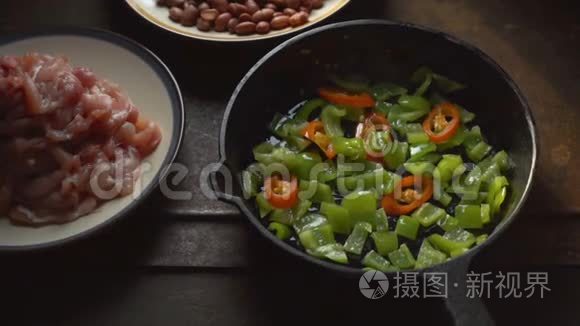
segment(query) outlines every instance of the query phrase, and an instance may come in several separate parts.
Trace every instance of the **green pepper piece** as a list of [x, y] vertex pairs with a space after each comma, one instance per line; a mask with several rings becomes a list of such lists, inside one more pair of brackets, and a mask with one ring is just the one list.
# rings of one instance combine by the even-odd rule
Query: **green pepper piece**
[[[323, 163], [324, 164], [318, 165], [318, 166], [323, 169], [317, 171], [318, 181], [321, 183], [326, 183], [335, 180], [337, 177], [337, 169], [335, 164], [333, 160], [328, 160]], [[311, 171], [312, 174], [315, 171]]]
[[386, 117], [388, 116], [393, 104], [388, 102], [382, 102], [378, 101], [374, 109], [374, 112], [378, 113], [385, 116]]
[[289, 209], [273, 209], [271, 213], [270, 214], [269, 220], [273, 222], [276, 222], [282, 224], [288, 225], [292, 225], [293, 221], [293, 215], [291, 210]]
[[371, 90], [372, 94], [377, 101], [382, 102], [394, 97], [407, 94], [408, 90], [405, 88], [395, 84], [389, 83], [381, 83], [374, 86]]
[[437, 145], [438, 151], [440, 152], [444, 152], [452, 148], [462, 145], [465, 140], [467, 136], [467, 133], [465, 128], [462, 124], [458, 129], [455, 135], [450, 139], [444, 143], [440, 144]]
[[340, 178], [337, 181], [339, 192], [344, 193], [344, 190], [348, 191], [376, 189], [379, 194], [390, 194], [394, 189], [394, 184], [399, 178], [399, 176], [381, 168], [376, 170], [358, 175], [351, 176]]
[[399, 249], [391, 252], [388, 255], [390, 262], [401, 269], [406, 269], [413, 268], [416, 262], [415, 259], [406, 244], [402, 244]]
[[489, 187], [487, 196], [486, 201], [490, 206], [490, 210], [492, 216], [498, 213], [501, 207], [501, 205], [505, 199], [507, 192], [507, 186], [510, 184], [505, 176], [498, 176], [494, 178]]
[[251, 198], [257, 195], [260, 187], [261, 182], [260, 178], [256, 175], [246, 170], [242, 172], [242, 190], [244, 198], [247, 199]]
[[432, 247], [428, 240], [425, 239], [422, 243], [415, 265], [415, 269], [421, 269], [426, 268], [443, 263], [448, 259], [446, 254]]
[[383, 256], [387, 256], [391, 252], [398, 249], [399, 245], [398, 238], [396, 232], [388, 231], [378, 231], [372, 233], [371, 236], [374, 242], [376, 248], [379, 254]]
[[480, 205], [458, 205], [455, 209], [455, 216], [459, 222], [459, 226], [463, 228], [470, 229], [479, 229], [483, 227], [481, 207]]
[[334, 84], [340, 88], [349, 92], [356, 93], [365, 92], [369, 90], [370, 88], [368, 81], [360, 79], [362, 78], [355, 76], [348, 79], [340, 78], [336, 76], [330, 76], [329, 78]]
[[410, 147], [410, 157], [408, 161], [409, 162], [414, 162], [421, 161], [421, 159], [429, 153], [435, 152], [437, 148], [435, 144], [431, 143], [427, 143], [429, 144], [418, 144]]
[[316, 180], [307, 181], [305, 180], [300, 180], [299, 185], [299, 190], [298, 197], [303, 200], [309, 200], [316, 203], [327, 202], [334, 202], [334, 198], [332, 193], [332, 189], [328, 184], [321, 183]]
[[340, 137], [344, 136], [344, 132], [341, 125], [341, 120], [346, 114], [346, 109], [340, 109], [333, 105], [326, 105], [323, 109], [320, 117], [324, 127], [325, 132], [328, 136], [333, 137]]
[[375, 216], [375, 220], [374, 227], [375, 225], [375, 230], [380, 232], [389, 230], [389, 227], [388, 218], [383, 208], [380, 208], [376, 210]]
[[281, 161], [286, 165], [290, 170], [293, 173], [299, 178], [303, 180], [310, 180], [313, 176], [309, 175], [313, 167], [322, 162], [320, 155], [316, 153], [304, 152], [302, 153], [294, 154], [293, 157], [287, 157]]
[[392, 148], [389, 152], [385, 154], [384, 158], [384, 162], [387, 167], [391, 170], [397, 170], [407, 159], [409, 147], [408, 143], [395, 141]]
[[444, 210], [430, 203], [425, 203], [414, 212], [413, 211], [412, 217], [418, 221], [424, 227], [429, 227], [447, 215]]
[[409, 216], [402, 215], [397, 221], [395, 231], [397, 235], [405, 237], [412, 240], [416, 240], [420, 224], [418, 220], [413, 218]]
[[373, 270], [377, 270], [383, 272], [394, 272], [399, 271], [398, 267], [391, 265], [391, 263], [379, 254], [373, 250], [371, 250], [366, 254], [362, 260], [363, 266], [367, 267]]
[[456, 218], [449, 215], [447, 215], [438, 221], [437, 220], [437, 225], [442, 229], [447, 232], [459, 228], [459, 222]]
[[488, 238], [489, 237], [488, 234], [482, 234], [476, 237], [476, 245], [479, 245], [486, 241]]
[[406, 162], [408, 163], [404, 163], [404, 166], [407, 171], [412, 174], [416, 176], [420, 176], [426, 174], [427, 174], [431, 175], [435, 169], [435, 167], [432, 163], [428, 162]]
[[426, 93], [428, 89], [431, 85], [433, 79], [433, 75], [428, 68], [422, 67], [424, 68], [419, 68], [413, 75], [411, 79], [413, 81], [416, 83], [421, 83], [421, 84], [417, 89], [414, 94], [415, 95], [421, 96], [425, 93]]
[[345, 196], [342, 201], [342, 206], [348, 210], [353, 223], [360, 222], [367, 222], [372, 224], [374, 221], [377, 208], [377, 199], [374, 193], [370, 191], [355, 191]]
[[486, 224], [490, 222], [491, 220], [491, 214], [490, 205], [488, 204], [481, 204], [481, 219], [483, 224]]
[[400, 120], [407, 121], [414, 121], [424, 116], [429, 112], [431, 105], [428, 100], [420, 96], [403, 95], [399, 97], [398, 104], [392, 107], [388, 117], [390, 121]]
[[372, 232], [372, 224], [365, 222], [360, 222], [355, 224], [352, 232], [344, 244], [344, 250], [347, 252], [358, 255], [361, 255], [364, 246], [369, 234]]
[[303, 121], [309, 121], [310, 119], [310, 115], [317, 109], [325, 105], [326, 103], [323, 99], [317, 98], [316, 98], [305, 102], [303, 106], [301, 108], [297, 113], [295, 117], [296, 120]]
[[259, 211], [260, 217], [263, 218], [269, 214], [273, 209], [272, 205], [269, 202], [266, 198], [264, 193], [262, 192], [256, 196], [256, 201]]
[[352, 229], [352, 224], [350, 216], [348, 210], [343, 207], [333, 203], [323, 202], [320, 207], [320, 212], [326, 216], [335, 233], [343, 234], [347, 235], [351, 233]]
[[469, 248], [475, 243], [475, 239], [474, 235], [460, 228], [458, 228], [447, 232], [442, 236], [438, 234], [433, 234], [428, 237], [430, 243], [438, 249], [450, 255], [452, 251], [462, 248]]
[[422, 125], [417, 123], [411, 123], [407, 125], [406, 130], [407, 128], [406, 133], [407, 141], [411, 144], [422, 144], [427, 143], [430, 141], [429, 137], [425, 132]]
[[460, 155], [445, 154], [441, 160], [437, 165], [437, 170], [439, 175], [440, 183], [444, 184], [448, 183], [452, 179], [454, 172], [461, 165], [463, 165], [463, 161]]
[[341, 245], [337, 243], [330, 243], [325, 245], [320, 246], [314, 249], [307, 249], [307, 253], [313, 256], [320, 258], [326, 258], [335, 262], [343, 264], [348, 264], [348, 258]]
[[275, 148], [271, 143], [265, 142], [258, 145], [253, 148], [253, 153], [255, 160], [266, 165], [268, 165], [272, 163], [274, 163], [274, 161], [272, 157], [272, 153]]
[[452, 200], [452, 197], [446, 192], [442, 191], [440, 192], [439, 193], [437, 197], [436, 195], [436, 200], [445, 207], [448, 207], [450, 204]]
[[311, 229], [327, 224], [327, 219], [323, 215], [315, 213], [309, 213], [300, 218], [293, 221], [293, 226], [297, 234], [299, 234], [307, 230]]
[[275, 222], [273, 222], [269, 224], [268, 229], [269, 230], [273, 232], [278, 238], [282, 240], [286, 240], [288, 239], [292, 236], [292, 232], [290, 228], [287, 225]]
[[366, 153], [363, 140], [359, 138], [334, 137], [332, 140], [332, 145], [337, 154], [341, 154], [348, 158], [353, 160], [357, 160], [366, 157]]
[[461, 119], [462, 123], [466, 124], [474, 120], [476, 116], [475, 114], [465, 109], [464, 107], [457, 105], [460, 111]]
[[491, 150], [491, 146], [486, 143], [483, 139], [479, 126], [475, 126], [467, 133], [463, 144], [466, 150], [467, 155], [469, 159], [475, 162], [478, 162], [486, 156]]
[[466, 253], [466, 252], [470, 250], [467, 248], [458, 248], [451, 251], [450, 256], [452, 258], [454, 258], [462, 255]]
[[493, 156], [492, 161], [498, 165], [501, 171], [501, 172], [505, 173], [507, 171], [511, 168], [513, 164], [510, 159], [506, 151], [501, 150], [503, 151], [498, 152]]
[[309, 250], [313, 250], [321, 246], [329, 244], [335, 243], [334, 233], [330, 224], [324, 224], [317, 227], [311, 228], [299, 233], [299, 238], [300, 242], [305, 249]]

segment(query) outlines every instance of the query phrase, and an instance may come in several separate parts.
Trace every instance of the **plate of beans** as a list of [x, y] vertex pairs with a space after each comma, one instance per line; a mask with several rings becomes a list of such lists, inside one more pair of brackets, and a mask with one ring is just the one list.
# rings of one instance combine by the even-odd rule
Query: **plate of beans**
[[256, 40], [275, 37], [291, 33], [313, 25], [329, 17], [348, 4], [351, 0], [205, 0], [126, 0], [127, 4], [141, 16], [150, 22], [166, 30], [185, 36], [198, 39], [228, 42]]

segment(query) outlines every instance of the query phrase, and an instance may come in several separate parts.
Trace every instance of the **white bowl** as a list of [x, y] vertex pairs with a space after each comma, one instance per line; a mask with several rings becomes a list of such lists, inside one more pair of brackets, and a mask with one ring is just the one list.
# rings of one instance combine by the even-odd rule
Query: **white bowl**
[[130, 97], [142, 114], [158, 123], [162, 130], [163, 138], [155, 152], [143, 160], [141, 174], [133, 195], [107, 202], [100, 206], [92, 213], [67, 224], [36, 227], [19, 226], [11, 224], [7, 218], [0, 217], [0, 250], [4, 251], [37, 249], [58, 245], [87, 235], [124, 216], [157, 187], [163, 175], [164, 168], [173, 162], [181, 141], [184, 119], [183, 101], [178, 85], [169, 70], [157, 57], [144, 47], [124, 37], [104, 31], [79, 29], [61, 29], [42, 33], [0, 37], [0, 53], [4, 55], [21, 55], [31, 52], [47, 53], [68, 56], [73, 66], [82, 66], [91, 68], [97, 75], [117, 83]]
[[249, 41], [265, 39], [276, 37], [296, 32], [309, 27], [322, 21], [337, 12], [349, 3], [351, 0], [326, 0], [324, 6], [319, 9], [313, 10], [309, 18], [309, 22], [301, 26], [294, 28], [289, 27], [283, 30], [273, 31], [263, 35], [257, 34], [245, 36], [240, 36], [226, 32], [217, 32], [213, 31], [204, 32], [199, 30], [195, 27], [187, 27], [180, 24], [176, 23], [169, 19], [169, 12], [168, 8], [157, 6], [156, 0], [126, 0], [127, 4], [141, 16], [150, 22], [166, 30], [188, 37], [210, 41], [231, 42]]

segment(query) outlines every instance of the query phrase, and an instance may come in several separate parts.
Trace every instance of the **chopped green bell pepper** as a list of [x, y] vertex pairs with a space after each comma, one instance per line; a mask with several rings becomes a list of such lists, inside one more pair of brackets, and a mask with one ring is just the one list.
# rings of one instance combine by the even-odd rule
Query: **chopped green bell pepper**
[[363, 190], [353, 192], [345, 196], [342, 201], [342, 206], [348, 210], [350, 216], [353, 223], [360, 222], [367, 222], [373, 224], [376, 217], [377, 203], [377, 199], [374, 193], [370, 191]]
[[491, 150], [491, 146], [485, 142], [481, 134], [480, 126], [474, 126], [470, 131], [466, 132], [466, 136], [463, 144], [465, 148], [468, 158], [474, 162], [478, 162], [486, 156]]
[[399, 245], [397, 233], [390, 231], [378, 231], [372, 233], [371, 236], [373, 240], [378, 253], [383, 256], [387, 256], [391, 252], [398, 249]]
[[407, 159], [409, 149], [409, 145], [405, 142], [394, 141], [393, 146], [389, 152], [385, 154], [384, 158], [384, 162], [387, 167], [391, 170], [397, 170]]
[[489, 237], [488, 234], [482, 234], [476, 237], [476, 245], [479, 245], [486, 241], [488, 238]]
[[347, 191], [362, 190], [376, 189], [379, 194], [388, 194], [393, 192], [395, 183], [400, 177], [393, 173], [380, 168], [376, 170], [357, 175], [340, 178], [337, 181], [339, 192], [343, 193]]
[[466, 253], [466, 252], [470, 250], [467, 248], [458, 248], [451, 251], [450, 256], [452, 258], [454, 258], [462, 255]]
[[440, 190], [435, 198], [436, 200], [445, 207], [448, 207], [452, 201], [452, 197], [447, 192], [441, 191]]
[[366, 157], [366, 153], [363, 140], [359, 138], [334, 137], [332, 140], [332, 144], [334, 149], [337, 154], [341, 154], [348, 158], [353, 160], [357, 160]]
[[321, 258], [326, 258], [335, 262], [343, 264], [348, 264], [348, 258], [341, 245], [337, 243], [331, 243], [329, 244], [323, 245], [314, 249], [307, 249], [307, 253], [313, 256]]
[[422, 125], [418, 123], [411, 123], [407, 125], [406, 129], [406, 133], [407, 141], [411, 144], [422, 144], [427, 143], [430, 141], [429, 137], [425, 132]]
[[441, 160], [437, 165], [437, 169], [440, 182], [444, 184], [448, 183], [452, 178], [456, 170], [459, 166], [463, 165], [463, 160], [460, 155], [445, 154]]
[[342, 78], [335, 76], [330, 76], [329, 78], [334, 84], [340, 88], [349, 92], [356, 93], [364, 92], [369, 90], [370, 88], [368, 81], [361, 78], [357, 76], [352, 76], [348, 79]]
[[389, 253], [388, 256], [391, 263], [398, 267], [402, 269], [406, 269], [413, 268], [416, 262], [415, 259], [406, 244], [401, 244], [401, 246], [396, 250]]
[[490, 205], [488, 204], [481, 204], [481, 219], [483, 224], [486, 224], [490, 222], [491, 220], [491, 214]]
[[426, 143], [428, 144], [418, 144], [410, 147], [410, 157], [408, 161], [409, 162], [415, 162], [419, 161], [428, 154], [436, 151], [437, 148], [435, 144], [431, 143]]
[[415, 211], [412, 213], [412, 217], [418, 221], [424, 227], [429, 227], [447, 215], [444, 210], [430, 203], [425, 203]]
[[452, 138], [445, 142], [437, 145], [438, 151], [443, 152], [455, 147], [462, 145], [466, 138], [466, 130], [465, 128], [462, 124], [458, 129], [456, 133]]
[[459, 222], [459, 226], [463, 228], [470, 229], [480, 229], [483, 225], [481, 207], [480, 205], [458, 205], [455, 209], [455, 216]]
[[372, 232], [372, 224], [365, 222], [356, 223], [351, 234], [349, 236], [344, 244], [344, 250], [347, 252], [358, 255], [361, 255], [364, 246], [369, 234]]
[[256, 196], [256, 203], [258, 207], [261, 219], [262, 218], [263, 218], [269, 214], [273, 209], [272, 205], [269, 202], [265, 197], [265, 194], [262, 192]]
[[416, 240], [420, 224], [418, 220], [413, 218], [409, 216], [402, 215], [397, 221], [395, 230], [396, 234], [407, 238], [412, 240]]
[[373, 270], [377, 270], [383, 272], [394, 272], [399, 271], [398, 267], [394, 266], [387, 260], [379, 254], [373, 250], [370, 250], [364, 257], [362, 261], [362, 265]]
[[407, 94], [408, 90], [405, 88], [395, 84], [389, 83], [381, 83], [372, 87], [371, 92], [375, 99], [380, 102], [383, 102], [391, 98], [402, 95]]
[[431, 106], [428, 100], [420, 96], [404, 95], [399, 96], [398, 105], [394, 105], [391, 109], [388, 117], [390, 121], [400, 120], [407, 121], [414, 121], [426, 115], [429, 111]]
[[351, 219], [349, 213], [347, 209], [334, 203], [322, 202], [320, 208], [321, 213], [325, 215], [333, 229], [335, 233], [343, 234], [347, 235], [351, 233], [352, 229], [352, 224]]
[[433, 234], [428, 237], [430, 243], [438, 249], [450, 255], [452, 251], [463, 248], [468, 249], [475, 243], [475, 239], [474, 235], [460, 228], [458, 228], [447, 232], [442, 236], [438, 234]]
[[332, 227], [328, 224], [323, 224], [323, 225], [306, 230], [299, 233], [299, 238], [300, 242], [305, 249], [313, 250], [319, 247], [324, 245], [336, 243], [333, 232]]
[[497, 164], [500, 168], [501, 172], [505, 173], [506, 172], [511, 168], [513, 164], [510, 159], [507, 153], [507, 152], [503, 151], [503, 150], [498, 152], [493, 156], [492, 161]]
[[419, 269], [426, 268], [445, 262], [447, 258], [446, 254], [432, 247], [432, 246], [426, 238], [422, 243], [421, 247], [419, 251], [415, 265], [415, 269]]
[[389, 225], [388, 218], [383, 208], [380, 208], [376, 210], [375, 217], [375, 221], [374, 226], [376, 231], [388, 231], [389, 229]]
[[327, 103], [323, 99], [317, 98], [313, 99], [305, 102], [303, 106], [301, 108], [296, 114], [295, 119], [301, 121], [309, 121], [310, 119], [310, 115], [317, 109], [322, 107]]
[[498, 213], [504, 200], [505, 200], [507, 192], [507, 187], [509, 183], [506, 177], [502, 176], [496, 176], [490, 184], [486, 200], [487, 203], [490, 204], [490, 210], [492, 216]]
[[327, 202], [334, 202], [334, 199], [332, 189], [328, 184], [321, 183], [316, 180], [308, 181], [304, 180], [300, 180], [299, 185], [299, 190], [298, 197], [303, 200], [309, 200], [316, 203]]
[[456, 218], [449, 215], [447, 215], [438, 221], [437, 220], [437, 225], [442, 229], [447, 232], [459, 228], [459, 222]]
[[287, 225], [275, 222], [273, 222], [269, 224], [268, 229], [269, 230], [273, 232], [278, 238], [282, 240], [286, 240], [288, 239], [292, 236], [292, 232], [290, 228]]
[[328, 105], [324, 107], [320, 116], [326, 134], [331, 137], [340, 137], [344, 136], [344, 132], [341, 125], [341, 120], [346, 114], [346, 109], [340, 109], [333, 105]]
[[420, 176], [426, 174], [427, 174], [431, 175], [435, 169], [435, 167], [432, 163], [428, 162], [406, 162], [408, 163], [404, 163], [405, 170], [406, 170], [410, 173], [416, 176]]

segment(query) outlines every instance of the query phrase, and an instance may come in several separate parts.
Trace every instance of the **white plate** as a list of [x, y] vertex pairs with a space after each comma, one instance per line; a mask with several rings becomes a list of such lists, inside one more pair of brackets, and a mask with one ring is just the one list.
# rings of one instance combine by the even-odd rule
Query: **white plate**
[[145, 159], [142, 164], [142, 174], [133, 195], [111, 201], [102, 205], [94, 212], [68, 224], [43, 226], [38, 228], [12, 225], [7, 218], [0, 218], [0, 250], [10, 250], [42, 248], [61, 244], [88, 234], [125, 215], [150, 193], [157, 186], [162, 174], [162, 169], [173, 161], [180, 143], [184, 120], [183, 103], [178, 86], [168, 69], [157, 57], [140, 45], [121, 36], [102, 31], [92, 30], [65, 29], [56, 31], [33, 34], [0, 37], [0, 55], [21, 55], [31, 52], [54, 54], [68, 56], [73, 66], [82, 66], [91, 68], [97, 75], [117, 83], [127, 93], [143, 115], [153, 120], [160, 125], [163, 133], [162, 141], [154, 153]]
[[174, 22], [169, 19], [169, 12], [168, 8], [156, 6], [156, 0], [126, 0], [130, 7], [136, 11], [141, 16], [150, 22], [166, 30], [188, 37], [212, 41], [231, 42], [248, 41], [271, 38], [299, 31], [322, 21], [338, 11], [348, 4], [351, 0], [326, 0], [323, 7], [312, 11], [307, 24], [294, 28], [290, 27], [279, 31], [273, 31], [263, 35], [257, 34], [245, 36], [239, 36], [225, 32], [220, 33], [214, 31], [204, 32], [199, 30], [195, 27], [186, 27], [180, 24]]

